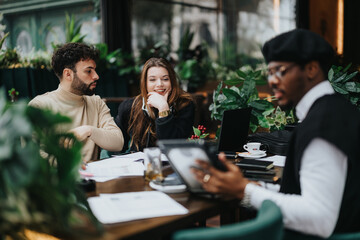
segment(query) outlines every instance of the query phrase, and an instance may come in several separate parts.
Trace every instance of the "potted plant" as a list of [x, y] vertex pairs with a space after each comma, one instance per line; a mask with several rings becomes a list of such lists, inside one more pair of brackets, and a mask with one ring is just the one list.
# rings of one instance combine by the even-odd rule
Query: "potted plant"
[[66, 238], [76, 238], [77, 234], [84, 235], [98, 235], [102, 232], [102, 228], [92, 213], [83, 192], [78, 183], [78, 171], [81, 159], [81, 145], [72, 134], [59, 132], [60, 125], [69, 123], [70, 119], [58, 114], [54, 114], [49, 111], [28, 107], [25, 101], [19, 101], [13, 104], [8, 104], [2, 88], [0, 94], [0, 223], [0, 240], [6, 236], [12, 239], [25, 239], [24, 231], [31, 230]]
[[263, 83], [263, 77], [260, 70], [255, 71], [250, 68], [244, 71], [238, 69], [233, 78], [224, 81], [220, 83], [214, 92], [213, 97], [213, 102], [208, 109], [211, 111], [211, 118], [221, 121], [222, 117], [224, 111], [233, 109], [251, 107], [252, 109], [250, 123], [250, 128], [253, 133], [258, 129], [259, 125], [264, 128], [269, 128], [269, 122], [267, 118], [275, 109], [273, 103], [267, 100], [259, 98], [257, 89], [256, 88], [257, 83]]

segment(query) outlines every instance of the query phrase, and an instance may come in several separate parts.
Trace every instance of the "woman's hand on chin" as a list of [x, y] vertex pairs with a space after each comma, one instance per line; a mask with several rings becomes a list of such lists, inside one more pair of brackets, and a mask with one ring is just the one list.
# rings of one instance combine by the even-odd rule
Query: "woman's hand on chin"
[[168, 91], [163, 95], [162, 95], [156, 92], [149, 92], [148, 95], [147, 104], [148, 106], [156, 108], [160, 112], [165, 111], [170, 109], [167, 101], [169, 93], [169, 91]]

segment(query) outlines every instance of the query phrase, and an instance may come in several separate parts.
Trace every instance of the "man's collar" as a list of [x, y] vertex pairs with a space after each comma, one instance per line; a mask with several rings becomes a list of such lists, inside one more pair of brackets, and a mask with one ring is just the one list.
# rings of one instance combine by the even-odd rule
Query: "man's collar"
[[57, 91], [59, 92], [62, 97], [63, 97], [64, 101], [67, 101], [75, 103], [82, 103], [84, 100], [84, 96], [77, 95], [66, 90], [65, 89], [65, 88], [60, 85], [62, 84], [59, 84]]
[[299, 102], [296, 107], [296, 115], [298, 118], [300, 122], [305, 118], [310, 108], [316, 100], [325, 95], [333, 94], [335, 93], [329, 81], [327, 80], [326, 80], [321, 82], [309, 90], [302, 98]]

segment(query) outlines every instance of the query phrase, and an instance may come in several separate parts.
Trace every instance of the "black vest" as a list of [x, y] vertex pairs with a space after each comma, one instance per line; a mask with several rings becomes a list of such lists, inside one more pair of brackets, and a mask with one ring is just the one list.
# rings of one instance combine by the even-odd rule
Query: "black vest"
[[346, 183], [342, 200], [339, 217], [334, 232], [360, 232], [360, 111], [343, 97], [339, 95], [327, 95], [317, 100], [312, 106], [303, 122], [295, 129], [291, 139], [284, 170], [282, 184], [279, 192], [301, 195], [300, 177], [299, 173], [301, 166], [301, 159], [305, 149], [312, 139], [319, 137], [331, 143], [348, 156], [348, 165]]

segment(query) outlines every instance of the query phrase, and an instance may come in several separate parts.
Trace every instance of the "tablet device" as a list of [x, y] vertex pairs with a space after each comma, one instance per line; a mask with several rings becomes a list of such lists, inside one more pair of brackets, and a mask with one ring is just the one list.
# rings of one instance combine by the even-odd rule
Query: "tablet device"
[[190, 192], [197, 193], [206, 193], [206, 191], [202, 188], [201, 184], [196, 179], [194, 175], [190, 170], [192, 167], [199, 168], [201, 167], [195, 163], [195, 159], [200, 159], [208, 162], [215, 167], [223, 171], [226, 171], [226, 167], [218, 159], [217, 154], [217, 144], [208, 142], [202, 139], [196, 141], [190, 141], [183, 139], [172, 139], [170, 140], [159, 140], [157, 143], [161, 150], [168, 158], [170, 164], [174, 170], [180, 177], [187, 187]]

